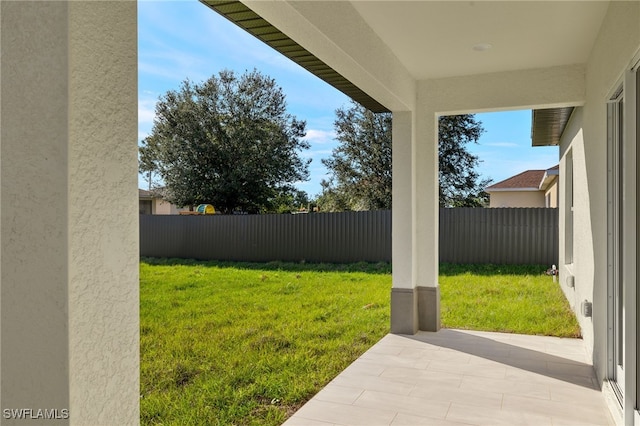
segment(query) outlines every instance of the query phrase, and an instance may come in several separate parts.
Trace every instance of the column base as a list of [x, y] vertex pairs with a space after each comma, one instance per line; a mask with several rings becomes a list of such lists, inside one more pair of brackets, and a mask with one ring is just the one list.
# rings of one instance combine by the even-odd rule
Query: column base
[[412, 335], [417, 333], [419, 324], [418, 317], [418, 302], [417, 291], [415, 288], [411, 289], [403, 288], [392, 288], [391, 295], [391, 333], [396, 334], [407, 334]]
[[439, 331], [441, 326], [440, 315], [440, 297], [439, 286], [435, 287], [427, 287], [417, 286], [417, 292], [419, 315], [419, 329], [423, 331]]
[[438, 331], [441, 325], [440, 318], [440, 296], [439, 287], [419, 287], [413, 289], [399, 288], [393, 288], [391, 292], [391, 333], [396, 334], [416, 334], [418, 330], [425, 331]]

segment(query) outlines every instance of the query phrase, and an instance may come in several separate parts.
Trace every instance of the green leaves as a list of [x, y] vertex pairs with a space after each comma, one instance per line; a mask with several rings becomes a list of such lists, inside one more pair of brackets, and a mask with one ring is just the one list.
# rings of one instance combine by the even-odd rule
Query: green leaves
[[322, 163], [333, 173], [333, 179], [323, 182], [323, 192], [318, 201], [321, 210], [328, 211], [353, 210], [374, 210], [391, 208], [392, 175], [391, 164], [391, 114], [375, 114], [354, 102], [349, 109], [337, 109], [335, 125], [336, 137], [340, 144], [333, 152], [329, 159], [323, 159]]
[[[328, 211], [390, 209], [392, 197], [392, 115], [388, 113], [375, 114], [354, 102], [349, 109], [337, 109], [335, 124], [336, 138], [341, 144], [333, 150], [331, 158], [321, 160], [332, 174], [331, 178], [322, 182], [323, 191], [318, 201], [321, 210]], [[466, 145], [471, 142], [476, 143], [483, 131], [481, 123], [476, 121], [474, 115], [461, 115], [457, 116], [444, 116], [439, 119], [439, 206], [444, 207], [480, 207], [488, 204], [488, 194], [483, 190], [491, 181], [482, 180], [475, 169], [479, 162], [478, 157], [468, 152]]]
[[232, 71], [224, 70], [199, 85], [186, 80], [177, 91], [170, 91], [161, 96], [156, 106], [156, 116], [151, 134], [143, 140], [140, 150], [140, 172], [155, 172], [164, 182], [164, 195], [167, 200], [180, 206], [208, 203], [223, 213], [230, 213], [237, 210], [252, 213], [273, 209], [277, 199], [291, 188], [294, 182], [307, 180], [309, 160], [302, 159], [299, 152], [310, 147], [304, 139], [306, 124], [286, 112], [285, 96], [273, 79], [262, 75], [256, 70], [238, 76]]
[[481, 207], [488, 204], [488, 195], [483, 189], [490, 184], [490, 180], [480, 180], [479, 174], [475, 169], [479, 162], [478, 157], [471, 154], [465, 146], [469, 143], [476, 143], [484, 131], [481, 122], [476, 121], [474, 115], [460, 115], [456, 116], [443, 116], [439, 118], [439, 207]]

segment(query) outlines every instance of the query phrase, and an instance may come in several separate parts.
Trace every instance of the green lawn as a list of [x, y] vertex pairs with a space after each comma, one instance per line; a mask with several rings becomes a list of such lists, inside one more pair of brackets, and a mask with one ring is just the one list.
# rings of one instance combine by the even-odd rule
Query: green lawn
[[[390, 265], [386, 264], [323, 265], [279, 263], [255, 264], [143, 259], [140, 266], [141, 366], [141, 423], [147, 425], [278, 425], [389, 330]], [[553, 285], [550, 277], [540, 275], [542, 268], [480, 266], [471, 275], [468, 268], [441, 265], [442, 325], [449, 327], [570, 336], [578, 334], [578, 328], [557, 285]]]
[[552, 277], [541, 274], [545, 267], [526, 265], [461, 265], [441, 264], [439, 280], [441, 295], [441, 319], [443, 327], [452, 328], [507, 332], [513, 333], [567, 337], [580, 337], [579, 325], [562, 292], [558, 283], [554, 283]]

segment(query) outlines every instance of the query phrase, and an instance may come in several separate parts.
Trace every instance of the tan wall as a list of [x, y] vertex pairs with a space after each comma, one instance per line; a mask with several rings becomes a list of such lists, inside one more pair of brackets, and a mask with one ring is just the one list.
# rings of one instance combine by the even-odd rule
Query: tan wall
[[[550, 187], [546, 190], [544, 195], [545, 197], [545, 207], [553, 208], [557, 208], [559, 203], [559, 181], [556, 177]], [[547, 197], [549, 200], [549, 205], [547, 205]]]
[[542, 191], [500, 191], [498, 192], [490, 192], [490, 208], [521, 207], [546, 207], [545, 202], [545, 193]]
[[181, 211], [188, 210], [188, 208], [179, 208], [172, 204], [168, 202], [157, 198], [153, 200], [153, 214], [160, 215], [177, 215]]
[[[70, 418], [54, 424], [91, 425], [139, 424], [138, 214], [137, 165], [137, 15], [135, 2], [0, 2], [1, 59], [0, 215], [1, 399], [2, 408], [67, 409]], [[48, 424], [52, 422], [1, 419], [2, 424]]]
[[[68, 219], [68, 195], [69, 144], [67, 98], [69, 87], [67, 60], [69, 53], [66, 41], [68, 12], [66, 3], [0, 2], [1, 52], [1, 109], [0, 222], [1, 354], [1, 408], [28, 408], [69, 409], [69, 366], [68, 300], [70, 251], [67, 236], [71, 225]], [[15, 424], [19, 422], [1, 419], [2, 424]], [[60, 424], [69, 424], [64, 419]]]
[[[120, 2], [69, 2], [69, 50], [70, 90], [68, 103], [70, 114], [69, 192], [70, 196], [69, 221], [72, 225], [68, 235], [70, 247], [69, 284], [70, 407], [72, 424], [139, 424], [139, 269], [137, 148], [137, 6], [135, 2]], [[102, 210], [94, 207], [104, 200], [111, 208]]]

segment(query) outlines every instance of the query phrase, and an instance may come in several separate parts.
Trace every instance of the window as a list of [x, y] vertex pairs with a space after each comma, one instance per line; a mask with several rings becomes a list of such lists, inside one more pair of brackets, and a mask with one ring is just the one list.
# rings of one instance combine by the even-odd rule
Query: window
[[565, 254], [564, 259], [565, 264], [573, 264], [573, 258], [574, 216], [574, 205], [573, 160], [573, 153], [571, 149], [567, 153], [565, 159], [565, 182], [564, 187], [566, 196], [565, 197], [565, 241], [564, 245], [565, 249]]

